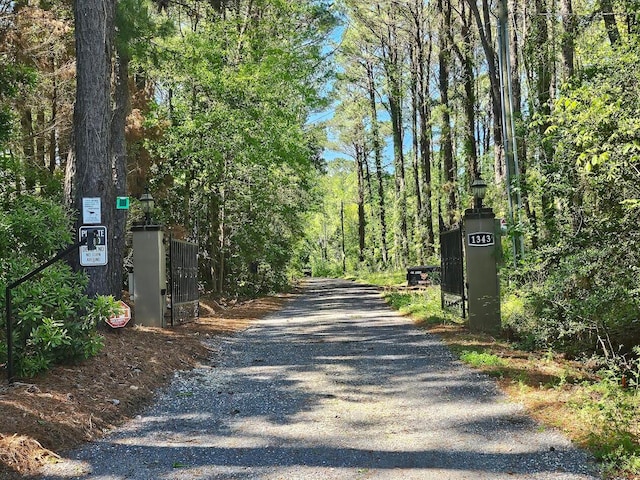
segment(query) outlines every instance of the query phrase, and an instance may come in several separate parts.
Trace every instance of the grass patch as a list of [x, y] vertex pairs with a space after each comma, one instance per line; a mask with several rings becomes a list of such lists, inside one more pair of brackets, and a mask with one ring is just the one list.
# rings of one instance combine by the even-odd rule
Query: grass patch
[[472, 350], [463, 350], [460, 355], [460, 359], [464, 362], [472, 366], [477, 367], [494, 367], [505, 366], [506, 362], [495, 354], [484, 352], [480, 352]]
[[381, 286], [390, 286], [403, 284], [406, 280], [406, 272], [400, 271], [393, 272], [359, 272], [355, 280], [372, 285]]
[[409, 315], [419, 323], [425, 326], [447, 324], [461, 324], [462, 320], [454, 314], [441, 309], [440, 291], [438, 287], [429, 287], [425, 289], [413, 290], [393, 289], [385, 291], [384, 296], [387, 302], [395, 309], [405, 315]]
[[617, 380], [605, 376], [602, 380], [588, 384], [584, 384], [571, 400], [570, 405], [572, 409], [584, 424], [587, 430], [584, 439], [584, 443], [603, 464], [606, 470], [613, 475], [621, 472], [636, 479], [640, 473], [640, 392], [635, 388], [623, 388]]

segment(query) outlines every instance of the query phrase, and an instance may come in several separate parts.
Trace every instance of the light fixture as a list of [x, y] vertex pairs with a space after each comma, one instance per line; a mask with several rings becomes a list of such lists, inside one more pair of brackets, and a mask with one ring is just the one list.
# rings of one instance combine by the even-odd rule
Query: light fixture
[[140, 201], [142, 205], [142, 209], [145, 214], [145, 225], [150, 225], [151, 221], [151, 214], [155, 206], [155, 202], [152, 196], [149, 192], [148, 187], [145, 187], [145, 192], [140, 196]]
[[474, 206], [477, 210], [482, 208], [482, 202], [485, 196], [487, 188], [486, 182], [479, 175], [472, 181], [471, 188], [474, 199]]

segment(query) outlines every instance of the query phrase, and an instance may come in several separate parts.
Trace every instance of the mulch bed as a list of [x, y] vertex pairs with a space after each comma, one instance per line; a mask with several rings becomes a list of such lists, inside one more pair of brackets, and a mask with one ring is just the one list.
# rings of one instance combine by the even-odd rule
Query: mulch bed
[[245, 329], [255, 320], [280, 309], [287, 300], [288, 296], [276, 296], [241, 302], [226, 303], [212, 299], [201, 299], [201, 317], [196, 321], [178, 327], [165, 329], [134, 326], [103, 333], [105, 348], [98, 356], [76, 365], [59, 366], [44, 374], [35, 378], [0, 386], [0, 478], [8, 480], [35, 473], [44, 462], [55, 461], [59, 453], [95, 439], [139, 413], [143, 407], [151, 402], [156, 390], [168, 384], [176, 371], [192, 369], [213, 354], [201, 340], [210, 336], [231, 334]]

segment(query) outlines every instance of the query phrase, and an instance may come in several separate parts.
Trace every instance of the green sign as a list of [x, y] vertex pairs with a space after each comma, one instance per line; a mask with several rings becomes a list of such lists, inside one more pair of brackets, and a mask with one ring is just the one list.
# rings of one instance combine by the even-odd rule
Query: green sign
[[116, 200], [116, 209], [121, 209], [128, 210], [130, 205], [130, 202], [129, 197], [117, 197]]

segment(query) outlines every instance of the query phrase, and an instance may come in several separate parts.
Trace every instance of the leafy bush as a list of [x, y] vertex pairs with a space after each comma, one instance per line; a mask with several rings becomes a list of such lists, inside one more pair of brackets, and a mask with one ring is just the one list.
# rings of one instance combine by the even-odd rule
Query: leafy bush
[[621, 386], [618, 376], [618, 366], [601, 371], [603, 379], [599, 382], [587, 387], [582, 395], [572, 400], [571, 405], [580, 415], [591, 432], [588, 436], [587, 443], [598, 459], [603, 462], [605, 469], [613, 473], [624, 472], [634, 477], [640, 473], [640, 445], [638, 441], [639, 430], [637, 420], [640, 409], [640, 399], [637, 388], [628, 389]]
[[635, 282], [635, 270], [629, 266], [631, 256], [604, 242], [599, 248], [591, 247], [575, 248], [546, 252], [546, 259], [539, 261], [525, 274], [526, 282], [520, 288], [517, 301], [511, 297], [509, 303], [513, 308], [506, 315], [505, 322], [529, 348], [550, 348], [575, 356], [582, 354], [622, 352], [629, 351], [640, 339], [639, 308]]
[[342, 265], [336, 262], [332, 262], [324, 260], [312, 259], [311, 263], [312, 273], [313, 277], [321, 277], [338, 278], [343, 276]]
[[[20, 376], [32, 376], [58, 363], [87, 358], [97, 353], [102, 345], [102, 339], [96, 332], [97, 323], [106, 310], [99, 301], [91, 302], [84, 293], [86, 278], [82, 273], [75, 273], [61, 260], [47, 268], [33, 278], [12, 289], [14, 364], [16, 373]], [[0, 214], [0, 287], [4, 292], [7, 285], [23, 277], [48, 260], [58, 251], [72, 242], [70, 214], [63, 207], [52, 201], [33, 196], [21, 196], [5, 204]], [[3, 314], [0, 324], [0, 363], [7, 360], [6, 338], [6, 319]], [[6, 299], [3, 295], [0, 305], [4, 313], [6, 306]]]

